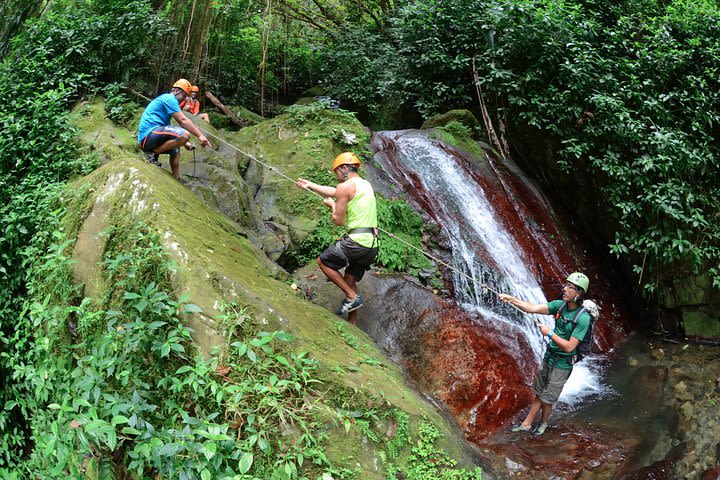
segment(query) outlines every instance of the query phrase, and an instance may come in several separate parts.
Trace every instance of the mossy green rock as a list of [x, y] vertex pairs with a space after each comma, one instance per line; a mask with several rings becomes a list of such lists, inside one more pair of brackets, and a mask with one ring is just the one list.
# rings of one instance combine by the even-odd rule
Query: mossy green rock
[[[85, 294], [102, 299], [115, 280], [106, 277], [98, 263], [102, 260], [105, 247], [101, 233], [112, 227], [121, 232], [123, 227], [141, 222], [159, 235], [176, 266], [172, 276], [173, 286], [178, 296], [187, 295], [189, 301], [201, 307], [202, 313], [189, 315], [185, 322], [194, 329], [194, 339], [201, 351], [208, 353], [215, 345], [224, 345], [223, 327], [215, 320], [223, 303], [235, 303], [248, 306], [260, 328], [268, 330], [281, 328], [297, 336], [292, 348], [307, 352], [319, 362], [318, 376], [328, 393], [314, 401], [313, 408], [326, 425], [328, 457], [333, 464], [358, 471], [356, 478], [384, 479], [379, 445], [364, 438], [354, 428], [347, 434], [334, 413], [339, 405], [349, 402], [363, 408], [397, 408], [409, 413], [412, 432], [425, 417], [446, 435], [441, 445], [455, 459], [470, 459], [467, 444], [454, 432], [451, 424], [407, 385], [401, 371], [373, 343], [362, 331], [344, 322], [326, 310], [305, 300], [286, 281], [282, 271], [244, 235], [239, 225], [208, 206], [167, 172], [141, 160], [139, 154], [124, 153], [124, 149], [108, 144], [107, 148], [99, 147], [98, 153], [111, 155], [113, 159], [86, 177], [77, 179], [67, 188], [66, 232], [76, 238], [74, 250], [76, 280], [85, 284]], [[272, 128], [238, 133], [238, 140], [260, 140], [254, 151], [266, 161], [282, 163], [290, 173], [303, 171], [303, 161], [323, 161], [328, 139], [315, 137], [311, 130], [288, 128], [277, 122]], [[317, 158], [300, 158], [286, 153], [304, 142], [318, 145]], [[271, 183], [264, 188], [276, 193], [278, 203], [287, 201], [279, 195], [279, 189], [289, 190], [287, 184]], [[402, 457], [395, 462], [401, 466], [408, 460]], [[347, 335], [352, 335], [358, 342], [347, 342]]]
[[287, 237], [283, 239], [288, 247], [299, 245], [316, 225], [321, 215], [328, 213], [319, 198], [294, 186], [292, 180], [322, 172], [332, 181], [329, 171], [334, 157], [348, 148], [342, 144], [343, 132], [355, 135], [360, 145], [368, 145], [369, 135], [361, 124], [351, 115], [318, 108], [310, 117], [299, 114], [284, 114], [252, 127], [228, 134], [227, 140], [258, 160], [250, 162], [247, 170], [241, 171], [244, 180], [255, 192], [254, 201], [257, 205], [257, 222], [261, 224], [269, 222], [287, 226]]
[[671, 285], [662, 290], [662, 306], [667, 309], [671, 309], [679, 311], [684, 330], [686, 335], [709, 337], [720, 337], [720, 318], [717, 307], [720, 303], [720, 291], [713, 286], [708, 271], [695, 276], [675, 279]]
[[326, 95], [325, 88], [320, 85], [316, 85], [304, 91], [301, 95], [301, 97], [313, 97]]
[[424, 122], [421, 128], [424, 129], [430, 129], [445, 126], [451, 122], [458, 122], [471, 129], [471, 131], [480, 126], [480, 124], [476, 117], [468, 110], [464, 109], [458, 109], [454, 110], [451, 110], [443, 114], [432, 117]]

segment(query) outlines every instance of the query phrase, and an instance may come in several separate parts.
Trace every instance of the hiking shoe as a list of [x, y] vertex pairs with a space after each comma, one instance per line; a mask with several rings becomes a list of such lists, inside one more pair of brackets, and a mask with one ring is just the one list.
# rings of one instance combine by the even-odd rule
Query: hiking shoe
[[149, 152], [145, 152], [145, 155], [148, 162], [152, 164], [156, 165], [160, 167], [162, 166], [161, 162], [158, 161], [159, 156], [157, 153]]
[[542, 422], [536, 426], [533, 430], [531, 434], [533, 437], [537, 437], [543, 435], [546, 430], [548, 426], [546, 422]]
[[338, 315], [343, 315], [350, 312], [354, 311], [363, 306], [362, 300], [360, 295], [358, 294], [355, 299], [356, 300], [351, 301], [346, 299], [344, 299], [339, 309], [335, 313]]
[[515, 424], [510, 428], [510, 432], [528, 432], [532, 430], [532, 426], [529, 426], [525, 427], [522, 423], [519, 423]]

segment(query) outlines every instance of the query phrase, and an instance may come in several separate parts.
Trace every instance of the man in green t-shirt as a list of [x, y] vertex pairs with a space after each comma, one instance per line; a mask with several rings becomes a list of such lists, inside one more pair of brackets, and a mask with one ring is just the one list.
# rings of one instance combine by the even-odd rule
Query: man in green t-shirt
[[[345, 152], [335, 158], [332, 169], [339, 183], [337, 187], [323, 186], [302, 178], [295, 183], [298, 187], [314, 191], [325, 197], [324, 204], [331, 210], [333, 222], [337, 225], [345, 226], [347, 232], [342, 238], [322, 252], [317, 260], [320, 268], [327, 278], [340, 288], [346, 297], [335, 314], [342, 315], [347, 313], [349, 322], [356, 323], [356, 310], [363, 305], [361, 297], [357, 292], [357, 283], [362, 279], [378, 252], [377, 243], [377, 212], [374, 191], [370, 183], [358, 175], [360, 161], [354, 153]], [[345, 267], [343, 276], [338, 272]]]
[[[533, 389], [535, 394], [535, 398], [524, 421], [511, 427], [511, 432], [532, 431], [533, 436], [543, 435], [547, 427], [547, 420], [564, 386], [572, 371], [576, 349], [585, 336], [590, 326], [590, 314], [582, 311], [574, 324], [573, 320], [578, 308], [582, 308], [582, 301], [589, 287], [589, 278], [578, 271], [568, 276], [567, 283], [563, 288], [562, 299], [543, 304], [537, 304], [521, 300], [506, 294], [498, 295], [501, 300], [517, 307], [527, 313], [556, 315], [556, 324], [553, 330], [543, 324], [537, 323], [542, 336], [547, 336], [550, 342], [543, 359], [542, 367], [536, 377]], [[541, 411], [541, 422], [533, 429], [532, 424], [536, 416]]]

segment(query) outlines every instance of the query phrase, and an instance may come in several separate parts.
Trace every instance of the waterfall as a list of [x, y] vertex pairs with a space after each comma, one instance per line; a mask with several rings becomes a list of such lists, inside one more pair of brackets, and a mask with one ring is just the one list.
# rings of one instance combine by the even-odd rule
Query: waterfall
[[[502, 179], [497, 179], [499, 187], [490, 192], [485, 190], [479, 177], [458, 158], [422, 132], [410, 130], [378, 133], [383, 138], [389, 140], [394, 145], [392, 154], [377, 153], [376, 159], [395, 183], [411, 187], [407, 193], [435, 219], [445, 231], [452, 249], [453, 279], [456, 303], [490, 321], [506, 323], [508, 334], [524, 335], [537, 363], [541, 361], [548, 341], [540, 335], [535, 322], [541, 322], [554, 328], [553, 316], [524, 314], [499, 301], [494, 293], [479, 286], [484, 284], [492, 289], [535, 303], [548, 303], [532, 268], [536, 263], [517, 241], [518, 235], [538, 235], [526, 225], [523, 232], [510, 232], [494, 206], [499, 191], [505, 196], [504, 202], [517, 202], [502, 185]], [[597, 367], [586, 360], [575, 368], [561, 399], [571, 403], [584, 395], [603, 391]], [[549, 250], [555, 248], [552, 243], [542, 240], [542, 249], [553, 261], [560, 256]]]

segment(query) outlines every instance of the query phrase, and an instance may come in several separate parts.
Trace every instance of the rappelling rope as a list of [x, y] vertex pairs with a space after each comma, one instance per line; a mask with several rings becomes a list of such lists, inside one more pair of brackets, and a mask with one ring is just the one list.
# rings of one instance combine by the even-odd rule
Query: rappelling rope
[[[469, 280], [473, 285], [478, 282], [472, 277], [442, 260], [406, 241], [392, 233], [381, 228], [377, 227], [379, 231], [413, 249], [419, 252], [434, 261], [446, 267]], [[289, 177], [273, 166], [259, 160], [251, 154], [246, 152], [213, 133], [197, 125], [194, 125], [201, 131], [225, 144], [243, 155], [260, 164], [284, 178], [295, 184], [297, 181]], [[499, 296], [501, 293], [495, 290], [485, 283], [480, 283], [479, 286], [484, 290], [492, 292]], [[151, 99], [131, 89], [130, 91], [136, 95], [150, 102]], [[324, 200], [325, 197], [316, 192], [306, 188], [305, 190], [314, 195]], [[508, 303], [515, 309], [524, 314], [526, 313], [515, 305]]]
[[[379, 231], [409, 247], [419, 252], [434, 261], [446, 267], [469, 280], [473, 284], [478, 283], [475, 279], [464, 272], [433, 255], [404, 240], [392, 233], [377, 226]], [[253, 155], [243, 150], [205, 129], [196, 125], [199, 130], [225, 144], [243, 155], [260, 164], [277, 174], [295, 184], [295, 180], [281, 172], [277, 168], [258, 159]], [[501, 293], [484, 283], [478, 285], [484, 290], [490, 291], [497, 295]], [[322, 199], [326, 197], [308, 188], [305, 188], [306, 191]], [[526, 313], [514, 304], [508, 304], [523, 313]]]

